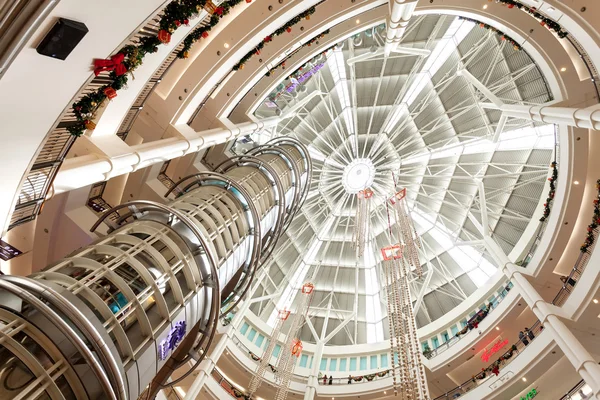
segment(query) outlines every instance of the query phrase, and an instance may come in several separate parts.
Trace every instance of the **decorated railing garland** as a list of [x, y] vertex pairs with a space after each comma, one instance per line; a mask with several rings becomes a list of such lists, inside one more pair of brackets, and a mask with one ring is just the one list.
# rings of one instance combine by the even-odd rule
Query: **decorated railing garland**
[[552, 172], [552, 176], [548, 179], [550, 183], [550, 189], [545, 203], [544, 204], [544, 211], [543, 216], [538, 221], [543, 222], [549, 217], [551, 209], [551, 204], [554, 199], [556, 187], [555, 186], [558, 175], [557, 161], [551, 163]]
[[96, 76], [103, 72], [109, 72], [108, 76], [112, 82], [85, 96], [71, 106], [76, 120], [73, 124], [67, 127], [68, 132], [77, 137], [83, 134], [87, 128], [91, 130], [96, 127], [94, 120], [95, 114], [102, 103], [117, 96], [117, 91], [123, 88], [128, 83], [128, 74], [132, 74], [135, 69], [141, 65], [145, 56], [157, 52], [159, 44], [168, 44], [171, 39], [171, 34], [182, 25], [187, 25], [190, 19], [196, 17], [200, 11], [204, 9], [212, 15], [210, 22], [207, 26], [196, 29], [184, 41], [184, 48], [181, 53], [182, 59], [187, 56], [190, 47], [199, 37], [208, 37], [208, 32], [219, 22], [220, 18], [228, 13], [232, 7], [242, 2], [244, 0], [228, 0], [217, 7], [209, 0], [175, 0], [168, 4], [164, 9], [159, 22], [159, 30], [156, 36], [149, 36], [141, 38], [137, 44], [126, 45], [116, 54], [107, 59], [94, 59], [94, 72]]
[[517, 350], [517, 346], [513, 344], [509, 351], [505, 353], [496, 361], [486, 368], [482, 368], [482, 372], [476, 375], [471, 376], [474, 383], [478, 380], [482, 380], [491, 374], [498, 375], [500, 370], [501, 363], [511, 358]]
[[[523, 4], [515, 0], [495, 0], [496, 2], [506, 6], [511, 9], [515, 7], [530, 14], [539, 21], [542, 26], [545, 26], [549, 29], [554, 30], [559, 38], [564, 38], [568, 36], [568, 32], [564, 30], [557, 22], [543, 15], [534, 7], [530, 7]], [[491, 2], [494, 0], [489, 0], [487, 1]]]
[[[262, 358], [250, 351], [248, 352], [251, 358], [255, 361], [261, 361]], [[276, 373], [277, 371], [277, 369], [272, 364], [268, 364], [269, 368], [270, 368], [271, 372]]]
[[231, 393], [235, 398], [240, 399], [247, 400], [251, 400], [251, 397], [245, 393], [238, 389], [232, 386], [231, 391]]
[[[298, 51], [304, 47], [309, 47], [314, 43], [321, 39], [331, 32], [330, 31], [329, 29], [317, 36], [313, 38], [309, 41], [305, 43], [300, 47], [293, 53], [289, 55], [278, 64], [267, 72], [264, 76], [271, 76], [278, 68], [282, 68], [285, 67], [285, 64], [288, 58], [292, 56], [294, 53]], [[298, 68], [301, 69], [302, 67]], [[330, 49], [325, 50], [326, 51]], [[297, 69], [296, 72], [298, 71]]]
[[593, 201], [594, 208], [593, 211], [593, 218], [592, 223], [588, 225], [586, 238], [584, 242], [580, 248], [580, 251], [583, 253], [587, 252], [589, 248], [593, 245], [596, 239], [594, 231], [600, 226], [600, 179], [598, 179], [596, 183], [597, 194], [595, 199]]
[[499, 36], [502, 41], [506, 41], [512, 45], [514, 50], [522, 50], [522, 47], [514, 40], [506, 34], [494, 27], [487, 24], [470, 18], [464, 17], [459, 17], [459, 19], [475, 23], [481, 28], [491, 31], [495, 33]]
[[249, 60], [255, 55], [260, 55], [260, 51], [263, 49], [266, 44], [272, 41], [274, 37], [281, 35], [285, 32], [290, 33], [292, 32], [292, 27], [300, 22], [304, 19], [309, 20], [311, 15], [316, 11], [316, 7], [314, 6], [295, 17], [276, 30], [270, 35], [266, 37], [252, 50], [242, 57], [240, 61], [235, 65], [234, 64], [233, 70], [238, 70], [243, 69], [245, 63]]

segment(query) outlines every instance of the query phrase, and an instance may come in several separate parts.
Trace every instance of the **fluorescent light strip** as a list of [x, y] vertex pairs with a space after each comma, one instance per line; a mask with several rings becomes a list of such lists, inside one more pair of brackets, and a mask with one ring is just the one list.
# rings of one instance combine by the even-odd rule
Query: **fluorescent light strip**
[[345, 63], [342, 50], [340, 49], [335, 49], [332, 53], [332, 55], [328, 57], [327, 62], [334, 81], [335, 87], [340, 103], [342, 111], [342, 115], [347, 127], [349, 136], [355, 134], [355, 128], [352, 113], [350, 97], [348, 89], [347, 79], [345, 67]]

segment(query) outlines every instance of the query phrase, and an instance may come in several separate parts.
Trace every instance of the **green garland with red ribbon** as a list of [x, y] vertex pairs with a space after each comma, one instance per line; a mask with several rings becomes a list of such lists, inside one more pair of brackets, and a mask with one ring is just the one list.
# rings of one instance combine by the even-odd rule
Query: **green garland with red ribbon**
[[[198, 29], [203, 30], [198, 37], [206, 37], [211, 28], [217, 24], [222, 16], [227, 14], [233, 6], [239, 4], [243, 0], [229, 0], [216, 7], [208, 0], [174, 0], [165, 7], [159, 21], [159, 30], [156, 36], [146, 36], [140, 39], [137, 44], [126, 45], [119, 52], [107, 59], [94, 59], [94, 72], [96, 76], [104, 72], [109, 72], [108, 76], [111, 82], [84, 96], [72, 105], [72, 111], [75, 117], [76, 121], [67, 127], [67, 131], [78, 138], [88, 129], [95, 129], [95, 124], [93, 120], [98, 109], [105, 100], [117, 97], [117, 91], [123, 88], [128, 83], [128, 74], [132, 74], [135, 69], [141, 65], [145, 56], [157, 52], [159, 44], [166, 44], [170, 42], [171, 34], [182, 25], [187, 25], [190, 19], [198, 15], [200, 11], [206, 7], [211, 6], [212, 16], [208, 26]], [[196, 41], [193, 35], [190, 40], [184, 38], [184, 44], [189, 44], [188, 48], [184, 47], [182, 58], [186, 56], [190, 46]]]
[[502, 362], [508, 360], [513, 357], [514, 353], [518, 350], [516, 345], [512, 345], [510, 349], [505, 353], [501, 356], [493, 363], [486, 368], [482, 368], [481, 372], [476, 375], [472, 375], [472, 381], [481, 380], [485, 379], [489, 374], [494, 373], [496, 376], [499, 372], [500, 366]]
[[552, 172], [552, 176], [548, 179], [550, 183], [550, 189], [545, 203], [544, 204], [544, 211], [543, 216], [538, 221], [543, 222], [549, 217], [551, 209], [551, 204], [554, 198], [556, 189], [556, 182], [558, 175], [557, 161], [551, 163]]
[[233, 70], [237, 71], [238, 70], [243, 69], [245, 63], [251, 59], [255, 55], [259, 55], [261, 50], [263, 49], [266, 44], [272, 41], [274, 37], [282, 35], [284, 32], [291, 33], [293, 26], [299, 23], [304, 19], [310, 19], [310, 16], [315, 13], [317, 7], [313, 6], [295, 17], [276, 30], [270, 35], [266, 37], [252, 50], [242, 57], [238, 63], [234, 65]]
[[594, 233], [596, 229], [600, 226], [600, 179], [596, 181], [596, 186], [597, 192], [596, 197], [593, 201], [594, 208], [593, 211], [593, 218], [592, 223], [588, 225], [587, 230], [587, 234], [586, 238], [584, 242], [580, 248], [580, 251], [583, 253], [587, 252], [594, 243], [596, 239]]
[[[568, 36], [568, 32], [563, 29], [560, 24], [553, 20], [545, 16], [538, 12], [537, 8], [527, 6], [515, 0], [496, 0], [496, 2], [500, 3], [507, 6], [509, 8], [516, 8], [523, 11], [527, 12], [540, 22], [540, 25], [547, 27], [549, 29], [554, 30], [559, 38], [564, 38]], [[491, 2], [493, 0], [487, 0]]]
[[491, 31], [495, 33], [499, 36], [502, 41], [506, 41], [512, 45], [515, 50], [522, 50], [522, 47], [518, 43], [503, 32], [494, 27], [490, 25], [470, 18], [464, 17], [459, 17], [459, 19], [471, 22], [477, 24], [481, 28]]
[[251, 400], [251, 396], [248, 395], [243, 392], [235, 387], [232, 386], [231, 391], [232, 395], [238, 399]]

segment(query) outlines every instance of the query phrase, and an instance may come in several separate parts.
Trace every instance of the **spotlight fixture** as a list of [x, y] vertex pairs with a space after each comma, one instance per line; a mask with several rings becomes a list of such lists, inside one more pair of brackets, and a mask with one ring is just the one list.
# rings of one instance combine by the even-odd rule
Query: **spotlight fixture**
[[484, 6], [483, 4], [483, 9], [487, 9], [488, 7], [488, 6], [486, 3]]
[[562, 67], [560, 70], [562, 72], [564, 72], [568, 69], [566, 67]]
[[573, 183], [576, 185], [579, 185], [579, 181], [575, 180]]
[[227, 48], [229, 48], [230, 47], [228, 43], [224, 43], [224, 47]]
[[356, 24], [359, 24], [360, 22], [360, 20], [358, 19], [356, 19]]
[[596, 304], [600, 303], [599, 302], [598, 299], [593, 299], [593, 303]]
[[522, 379], [523, 382], [527, 382], [527, 380], [524, 376]]
[[501, 329], [498, 327], [496, 327], [496, 330], [499, 331]]

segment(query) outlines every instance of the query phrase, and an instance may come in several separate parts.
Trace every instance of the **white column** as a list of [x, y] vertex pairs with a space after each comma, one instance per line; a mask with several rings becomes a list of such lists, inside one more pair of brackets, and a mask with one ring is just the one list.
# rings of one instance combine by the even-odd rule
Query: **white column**
[[321, 360], [323, 354], [324, 348], [325, 343], [320, 339], [316, 344], [315, 348], [315, 352], [313, 358], [313, 362], [311, 372], [309, 373], [304, 400], [311, 400], [315, 398], [317, 393], [318, 381], [318, 376]]
[[544, 301], [534, 287], [520, 271], [518, 266], [512, 263], [496, 242], [489, 236], [485, 236], [484, 241], [487, 249], [501, 267], [504, 273], [518, 289], [524, 299], [543, 325], [545, 329], [553, 333], [554, 340], [580, 375], [593, 390], [594, 399], [600, 400], [600, 366], [564, 323], [559, 318], [561, 314], [561, 309]]
[[384, 48], [384, 53], [387, 58], [398, 44], [405, 31], [409, 21], [412, 16], [418, 2], [413, 2], [407, 3], [403, 0], [390, 0], [390, 15], [387, 21], [387, 29]]
[[200, 394], [202, 388], [212, 372], [218, 360], [223, 353], [226, 347], [227, 341], [232, 337], [234, 330], [232, 326], [229, 326], [225, 331], [213, 349], [213, 351], [201, 362], [199, 368], [198, 366], [199, 373], [187, 392], [184, 400], [193, 400], [201, 397]]
[[589, 129], [597, 131], [600, 130], [600, 104], [595, 105], [585, 108], [556, 107], [540, 105], [535, 106], [512, 104], [505, 104], [483, 84], [468, 71], [465, 69], [457, 71], [461, 75], [470, 83], [485, 95], [492, 103], [481, 103], [482, 108], [501, 110], [504, 117], [510, 117], [551, 124], [565, 124], [569, 126]]
[[286, 116], [282, 117], [273, 117], [257, 122], [248, 122], [236, 125], [230, 129], [220, 128], [197, 132], [186, 124], [171, 126], [166, 134], [168, 137], [156, 141], [130, 146], [114, 135], [94, 137], [81, 137], [82, 146], [88, 150], [90, 154], [66, 159], [58, 172], [53, 184], [55, 194], [83, 187], [144, 168], [156, 163], [160, 163], [222, 143], [232, 140], [240, 136], [257, 132], [277, 125]]

